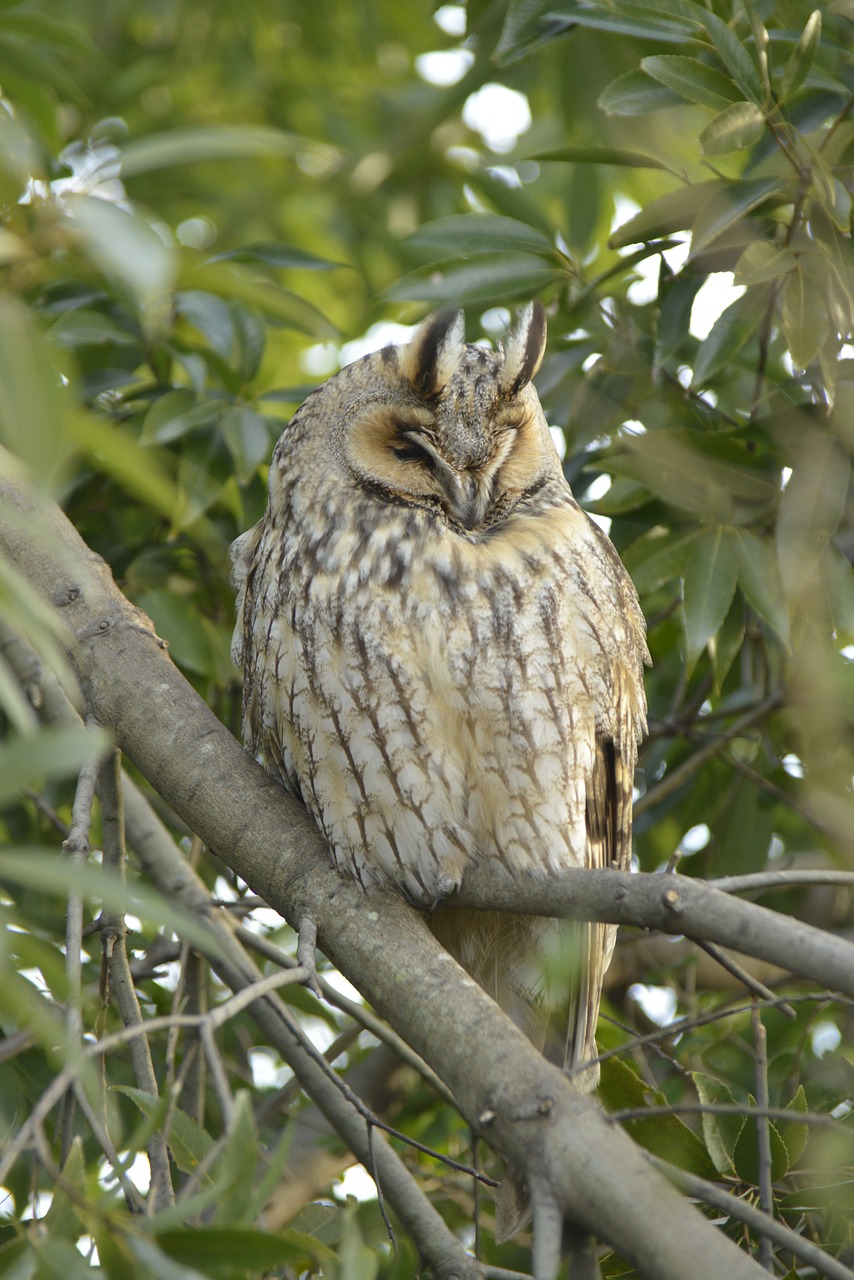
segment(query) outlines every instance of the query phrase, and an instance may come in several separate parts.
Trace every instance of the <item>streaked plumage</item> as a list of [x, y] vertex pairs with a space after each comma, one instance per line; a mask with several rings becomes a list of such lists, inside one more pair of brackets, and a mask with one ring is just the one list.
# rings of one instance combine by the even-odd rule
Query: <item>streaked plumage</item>
[[[325, 836], [337, 866], [365, 886], [390, 881], [431, 916], [437, 934], [484, 985], [507, 1003], [530, 1000], [525, 955], [547, 925], [530, 919], [437, 907], [475, 862], [517, 871], [556, 871], [565, 866], [629, 865], [633, 767], [646, 713], [640, 673], [647, 650], [637, 596], [610, 541], [577, 506], [566, 481], [532, 382], [545, 345], [545, 316], [538, 304], [527, 308], [502, 353], [463, 343], [462, 313], [448, 308], [425, 320], [408, 347], [388, 347], [351, 364], [310, 395], [283, 433], [271, 461], [268, 512], [233, 548], [239, 612], [233, 655], [244, 670], [244, 729], [247, 745], [307, 804]], [[589, 960], [576, 988], [567, 1066], [573, 1070], [596, 1051], [594, 1036], [603, 974], [613, 946], [613, 928], [588, 927]]]

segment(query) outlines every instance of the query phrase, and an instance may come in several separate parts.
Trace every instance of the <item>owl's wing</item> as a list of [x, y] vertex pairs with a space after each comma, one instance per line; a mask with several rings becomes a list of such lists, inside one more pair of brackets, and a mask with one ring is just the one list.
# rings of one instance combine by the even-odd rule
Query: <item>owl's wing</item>
[[[587, 832], [586, 865], [593, 869], [610, 868], [628, 870], [631, 862], [633, 785], [637, 748], [637, 731], [633, 718], [634, 700], [626, 686], [626, 670], [618, 665], [612, 690], [615, 732], [597, 730], [593, 763], [587, 783], [585, 819]], [[595, 1036], [604, 977], [611, 959], [617, 932], [615, 926], [592, 922], [578, 926], [578, 960], [576, 981], [571, 992], [564, 1069], [573, 1071], [598, 1054]], [[593, 1088], [598, 1081], [598, 1068], [581, 1074], [582, 1088]]]

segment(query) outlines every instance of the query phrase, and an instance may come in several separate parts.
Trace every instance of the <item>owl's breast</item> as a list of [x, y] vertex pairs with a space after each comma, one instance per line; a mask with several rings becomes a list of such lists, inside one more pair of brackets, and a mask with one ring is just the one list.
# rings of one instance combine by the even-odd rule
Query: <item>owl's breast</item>
[[[422, 905], [429, 905], [461, 880], [466, 864], [492, 859], [511, 870], [550, 869], [584, 862], [586, 781], [591, 772], [600, 710], [613, 698], [606, 685], [619, 638], [605, 627], [602, 594], [614, 596], [614, 582], [600, 583], [599, 599], [577, 565], [565, 522], [523, 520], [488, 538], [458, 538], [420, 511], [401, 510], [368, 531], [358, 520], [339, 527], [317, 519], [303, 539], [284, 540], [279, 529], [271, 529], [259, 543], [253, 587], [265, 655], [251, 694], [249, 716], [258, 731], [247, 735], [304, 798], [324, 832], [339, 866], [364, 882], [391, 880]], [[573, 534], [589, 537], [581, 512], [569, 515]]]

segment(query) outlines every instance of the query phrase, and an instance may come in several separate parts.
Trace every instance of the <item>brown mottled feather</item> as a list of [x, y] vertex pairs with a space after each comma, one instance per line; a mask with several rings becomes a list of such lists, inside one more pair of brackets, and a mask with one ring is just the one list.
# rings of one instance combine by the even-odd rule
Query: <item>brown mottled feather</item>
[[[559, 930], [552, 921], [440, 907], [470, 865], [483, 862], [510, 872], [557, 871], [563, 866], [629, 866], [632, 776], [645, 713], [641, 671], [647, 648], [636, 594], [611, 543], [578, 507], [566, 482], [531, 381], [545, 346], [545, 313], [530, 306], [499, 354], [463, 342], [462, 314], [447, 308], [424, 321], [407, 348], [388, 348], [348, 366], [307, 399], [279, 440], [270, 468], [270, 502], [264, 517], [232, 549], [240, 607], [233, 654], [244, 671], [244, 728], [247, 745], [313, 812], [337, 866], [364, 886], [390, 881], [431, 916], [436, 935], [536, 1038], [541, 1038], [546, 1001], [538, 989], [538, 954]], [[596, 1082], [583, 1063], [595, 1054], [595, 1031], [603, 976], [613, 950], [613, 928], [583, 925], [583, 958], [571, 980], [566, 1066], [584, 1089]]]

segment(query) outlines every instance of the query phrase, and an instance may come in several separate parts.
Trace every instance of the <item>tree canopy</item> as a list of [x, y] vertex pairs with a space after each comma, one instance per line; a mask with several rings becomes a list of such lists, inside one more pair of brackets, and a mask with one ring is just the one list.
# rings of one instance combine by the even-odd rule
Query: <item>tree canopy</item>
[[[854, 602], [850, 456], [854, 444], [853, 49], [851, 0], [811, 8], [799, 0], [476, 1], [451, 5], [255, 0], [254, 4], [2, 0], [0, 23], [0, 907], [5, 925], [0, 988], [0, 1273], [25, 1277], [372, 1277], [555, 1275], [563, 1216], [572, 1275], [827, 1275], [852, 1275], [852, 982]], [[363, 899], [337, 883], [309, 821], [239, 752], [240, 684], [228, 653], [235, 612], [227, 546], [263, 512], [270, 451], [290, 414], [319, 380], [448, 301], [464, 305], [470, 340], [500, 341], [516, 307], [535, 296], [546, 305], [551, 339], [536, 384], [577, 499], [606, 526], [637, 586], [648, 623], [650, 727], [635, 785], [635, 875], [624, 884], [464, 885], [467, 904], [587, 915], [624, 923], [599, 1024], [602, 1112], [571, 1097], [501, 1015], [451, 971], [431, 1013], [425, 974], [442, 961], [420, 919], [401, 902]], [[537, 1208], [534, 1236], [493, 1244], [491, 1198], [472, 1172], [498, 1176], [489, 1147], [526, 1168]], [[304, 911], [318, 920], [321, 995], [306, 988], [294, 930]], [[542, 1137], [522, 1137], [493, 1094], [542, 1104]], [[352, 1151], [375, 1181], [340, 1180]], [[375, 908], [387, 933], [374, 950], [366, 913]]]

